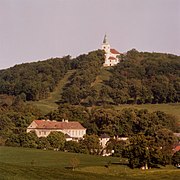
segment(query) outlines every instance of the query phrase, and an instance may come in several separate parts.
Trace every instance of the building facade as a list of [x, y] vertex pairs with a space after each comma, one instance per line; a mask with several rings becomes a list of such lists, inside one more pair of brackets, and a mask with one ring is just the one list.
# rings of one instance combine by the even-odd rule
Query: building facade
[[111, 49], [110, 44], [109, 44], [107, 39], [107, 35], [105, 35], [104, 38], [102, 45], [102, 50], [106, 51], [105, 52], [105, 61], [103, 65], [103, 66], [107, 67], [108, 66], [112, 66], [117, 65], [120, 61], [120, 56], [121, 52], [120, 54], [116, 49]]
[[67, 142], [70, 138], [70, 140], [74, 140], [78, 141], [79, 139], [83, 138], [83, 137], [86, 133], [86, 129], [78, 122], [74, 121], [62, 120], [64, 121], [60, 122], [53, 120], [54, 121], [46, 120], [35, 120], [28, 126], [27, 131], [27, 133], [33, 131], [35, 132], [38, 137], [47, 137], [50, 133], [55, 131], [64, 133], [67, 140]]

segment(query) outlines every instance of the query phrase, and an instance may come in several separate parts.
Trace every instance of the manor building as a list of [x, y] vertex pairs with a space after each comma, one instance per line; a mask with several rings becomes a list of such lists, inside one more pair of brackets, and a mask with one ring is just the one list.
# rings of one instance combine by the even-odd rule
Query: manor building
[[105, 52], [105, 61], [103, 65], [104, 66], [112, 66], [117, 65], [120, 61], [120, 57], [119, 57], [121, 53], [119, 53], [116, 49], [112, 49], [111, 50], [110, 45], [107, 40], [107, 36], [105, 33], [104, 39], [102, 45], [102, 50], [106, 51]]
[[86, 134], [86, 130], [79, 122], [73, 121], [63, 120], [60, 122], [53, 120], [54, 121], [46, 120], [34, 120], [28, 127], [27, 129], [27, 133], [33, 131], [35, 132], [38, 137], [47, 137], [50, 133], [54, 131], [61, 132], [65, 134], [65, 137], [68, 142], [68, 140], [72, 140], [79, 141], [77, 140], [84, 138], [82, 137]]

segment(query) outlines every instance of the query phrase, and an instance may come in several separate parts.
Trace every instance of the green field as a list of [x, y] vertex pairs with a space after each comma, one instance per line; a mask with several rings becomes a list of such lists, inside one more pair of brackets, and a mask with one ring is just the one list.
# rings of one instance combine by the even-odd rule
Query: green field
[[[24, 148], [4, 147], [0, 147], [0, 179], [18, 180], [33, 179], [44, 179], [81, 180], [111, 180], [130, 180], [134, 179], [136, 180], [145, 179], [149, 180], [166, 179], [172, 179], [174, 180], [179, 179], [180, 174], [180, 170], [172, 166], [167, 167], [163, 167], [159, 169], [152, 169], [144, 171], [139, 169], [132, 170], [128, 166], [119, 164], [121, 160], [119, 158], [109, 157], [94, 156], [82, 154], [78, 154], [63, 152], [46, 151], [42, 150]], [[80, 163], [78, 167], [73, 171], [69, 168], [70, 166], [69, 162], [73, 157], [77, 157]], [[105, 167], [105, 166], [109, 160], [113, 163], [109, 168]]]
[[126, 108], [131, 108], [142, 109], [146, 109], [151, 112], [158, 111], [162, 111], [168, 114], [171, 114], [177, 117], [180, 122], [180, 103], [171, 103], [169, 104], [150, 104], [134, 105], [124, 105], [114, 106], [114, 108], [120, 110]]

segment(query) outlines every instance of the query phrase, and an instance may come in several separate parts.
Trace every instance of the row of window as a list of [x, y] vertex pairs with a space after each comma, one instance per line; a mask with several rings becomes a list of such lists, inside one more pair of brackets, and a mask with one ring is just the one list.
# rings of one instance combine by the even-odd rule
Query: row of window
[[[78, 136], [84, 135], [84, 131], [78, 130], [71, 130], [70, 132], [73, 137], [74, 135], [76, 136], [80, 135]], [[48, 135], [46, 133], [48, 132], [44, 131], [39, 131], [39, 135]]]
[[71, 130], [71, 134], [72, 136], [77, 135], [75, 136], [80, 135], [78, 136], [83, 135], [84, 135], [84, 131], [78, 130]]
[[46, 131], [39, 131], [39, 135], [46, 135]]

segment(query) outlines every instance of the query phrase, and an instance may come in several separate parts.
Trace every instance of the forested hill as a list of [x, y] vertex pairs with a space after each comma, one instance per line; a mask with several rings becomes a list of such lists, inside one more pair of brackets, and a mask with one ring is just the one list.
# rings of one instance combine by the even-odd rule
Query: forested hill
[[139, 52], [133, 49], [133, 50], [127, 52], [127, 54], [121, 56], [121, 62], [117, 66], [111, 67], [102, 68], [102, 66], [96, 67], [91, 63], [87, 62], [86, 67], [78, 68], [77, 72], [71, 80], [67, 88], [64, 89], [62, 96], [62, 100], [67, 103], [74, 104], [98, 105], [107, 104], [131, 104], [156, 103], [180, 102], [180, 56], [172, 55], [171, 54], [155, 53]]
[[1, 70], [0, 73], [0, 94], [5, 94], [18, 96], [18, 95], [22, 98], [26, 100], [37, 100], [45, 98], [47, 98], [49, 94], [49, 92], [53, 91], [54, 88], [60, 79], [62, 78], [69, 68], [70, 62], [69, 63], [70, 58], [68, 55], [67, 57], [50, 59], [49, 60], [30, 63], [20, 64], [22, 65], [16, 65], [13, 67], [5, 70]]
[[127, 103], [159, 103], [180, 102], [180, 56], [174, 56], [176, 55], [157, 53], [138, 52], [135, 50], [131, 50], [133, 51], [129, 51], [125, 57], [123, 62], [119, 64], [111, 70], [112, 75], [109, 81], [106, 83], [108, 87], [107, 92], [108, 90], [108, 96], [111, 97], [116, 104]]
[[75, 69], [74, 74], [71, 76], [63, 89], [62, 95], [60, 100], [58, 99], [61, 103], [80, 104], [89, 105], [89, 106], [103, 104], [127, 104], [135, 103], [139, 104], [144, 103], [159, 103], [180, 102], [180, 56], [173, 55], [169, 54], [140, 52], [133, 50], [127, 52], [127, 54], [122, 56], [121, 61], [117, 66], [105, 68], [102, 65], [104, 61], [104, 51], [99, 50], [88, 53], [87, 55], [83, 54], [76, 58], [72, 59], [68, 56], [61, 58], [56, 58], [43, 61], [18, 65], [8, 69], [0, 71], [0, 94], [5, 94], [17, 96], [25, 101], [46, 99], [66, 73], [69, 70]]
[[[92, 74], [95, 66], [97, 71], [102, 64], [104, 60], [104, 54], [101, 50], [97, 50], [86, 55], [85, 54], [73, 59], [69, 56], [61, 58], [54, 58], [43, 61], [28, 63], [17, 65], [11, 68], [3, 70], [0, 70], [0, 94], [5, 94], [10, 95], [17, 96], [22, 99], [27, 101], [31, 100], [35, 101], [43, 99], [46, 99], [49, 95], [54, 89], [58, 83], [70, 69], [83, 69], [86, 74], [84, 76], [82, 71], [80, 76], [84, 78], [87, 74], [90, 78], [92, 77], [88, 73]], [[88, 79], [83, 79], [87, 83]]]

